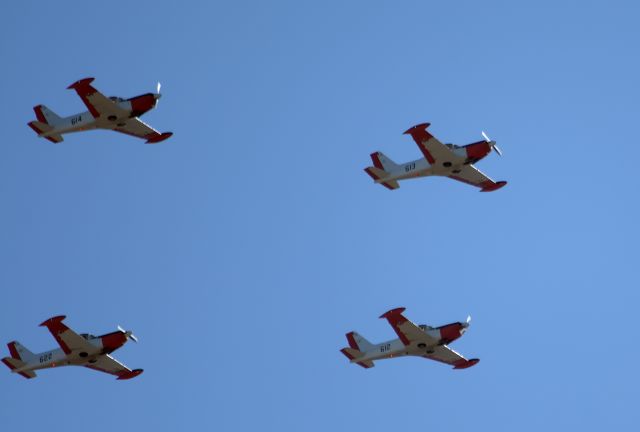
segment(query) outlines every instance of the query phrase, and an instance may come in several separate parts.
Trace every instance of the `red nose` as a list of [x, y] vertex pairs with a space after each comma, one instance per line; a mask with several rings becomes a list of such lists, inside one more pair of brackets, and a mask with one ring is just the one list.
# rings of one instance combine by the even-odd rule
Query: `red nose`
[[101, 337], [103, 348], [107, 353], [114, 351], [126, 343], [127, 339], [125, 334], [121, 332], [114, 332]]
[[490, 145], [485, 141], [478, 141], [480, 142], [473, 143], [465, 146], [467, 154], [468, 159], [473, 160], [477, 160], [481, 159], [487, 155], [491, 150]]
[[139, 96], [129, 99], [131, 106], [132, 111], [131, 115], [135, 117], [141, 116], [143, 114], [155, 107], [156, 102], [156, 98], [154, 94], [149, 93], [144, 95]]
[[458, 323], [442, 326], [440, 330], [441, 339], [446, 343], [449, 343], [457, 339], [461, 336], [462, 325]]

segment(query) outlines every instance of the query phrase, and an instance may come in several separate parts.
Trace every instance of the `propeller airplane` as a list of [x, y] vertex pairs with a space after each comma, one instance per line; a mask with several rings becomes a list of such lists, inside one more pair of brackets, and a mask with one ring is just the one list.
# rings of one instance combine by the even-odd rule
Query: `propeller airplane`
[[59, 143], [63, 141], [62, 134], [98, 129], [111, 130], [140, 138], [145, 139], [147, 144], [154, 144], [165, 140], [172, 136], [172, 132], [160, 133], [139, 119], [139, 117], [157, 106], [161, 95], [160, 90], [161, 86], [158, 81], [155, 93], [148, 93], [127, 99], [119, 97], [107, 97], [94, 88], [91, 83], [95, 78], [85, 78], [70, 85], [67, 89], [74, 89], [88, 108], [88, 111], [62, 118], [44, 105], [38, 105], [33, 108], [38, 119], [27, 124], [41, 137], [45, 138], [54, 143]]
[[502, 153], [495, 143], [482, 131], [483, 140], [463, 146], [452, 144], [443, 144], [427, 131], [430, 122], [414, 126], [403, 133], [411, 135], [423, 154], [424, 158], [398, 165], [381, 152], [375, 152], [370, 155], [374, 165], [366, 168], [365, 172], [374, 179], [374, 183], [379, 183], [391, 190], [399, 188], [399, 180], [430, 176], [445, 176], [480, 188], [482, 192], [494, 191], [506, 185], [506, 181], [494, 181], [472, 165], [485, 157], [493, 150], [501, 157]]
[[117, 376], [117, 380], [125, 380], [133, 378], [141, 374], [143, 369], [130, 369], [109, 354], [120, 348], [129, 340], [138, 341], [131, 331], [127, 331], [118, 326], [117, 331], [99, 336], [88, 334], [77, 334], [63, 323], [65, 316], [56, 316], [45, 321], [39, 325], [48, 328], [60, 346], [60, 348], [35, 354], [16, 341], [10, 342], [8, 346], [11, 356], [3, 358], [2, 362], [10, 368], [13, 373], [17, 373], [28, 379], [36, 377], [35, 370], [66, 366], [82, 366]]
[[399, 338], [378, 344], [373, 344], [356, 332], [351, 332], [346, 334], [349, 346], [340, 351], [352, 362], [364, 368], [374, 367], [374, 361], [379, 360], [404, 356], [418, 356], [452, 365], [454, 369], [463, 369], [468, 368], [478, 363], [479, 359], [467, 359], [446, 345], [461, 337], [466, 331], [470, 324], [471, 316], [467, 318], [466, 322], [457, 322], [437, 327], [433, 327], [426, 325], [416, 325], [403, 316], [404, 307], [391, 310], [379, 317], [387, 319]]

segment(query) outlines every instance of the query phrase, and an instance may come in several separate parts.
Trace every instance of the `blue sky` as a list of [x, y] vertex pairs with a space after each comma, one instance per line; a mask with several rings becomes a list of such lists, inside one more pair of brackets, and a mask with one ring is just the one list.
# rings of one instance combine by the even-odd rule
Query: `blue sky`
[[[633, 2], [246, 2], [112, 2], [103, 4], [13, 2], [5, 4], [0, 35], [3, 144], [0, 148], [0, 253], [3, 294], [0, 341], [17, 339], [35, 352], [54, 347], [54, 339], [37, 323], [60, 313], [77, 332], [107, 333], [119, 325], [133, 329], [141, 340], [116, 352], [116, 358], [146, 373], [126, 383], [80, 367], [46, 371], [30, 382], [5, 370], [0, 375], [2, 428], [18, 431], [86, 427], [95, 430], [387, 430], [400, 428], [505, 431], [634, 429], [638, 422], [637, 324], [638, 162], [638, 6]], [[505, 157], [491, 155], [477, 166], [507, 187], [487, 195], [463, 184], [435, 178], [404, 183], [393, 193], [374, 184], [362, 170], [376, 149], [401, 162], [421, 155], [404, 129], [427, 120], [441, 141], [464, 144], [478, 140], [482, 129], [499, 143]], [[176, 134], [158, 146], [147, 146], [135, 138], [102, 131], [67, 136], [60, 146], [38, 138], [25, 124], [34, 118], [32, 106], [42, 103], [64, 116], [86, 109], [67, 85], [89, 75], [104, 94], [129, 97], [163, 87], [161, 106], [142, 118], [158, 129]], [[474, 316], [470, 331], [451, 347], [482, 362], [463, 372], [415, 357], [381, 362], [368, 371], [352, 365], [337, 351], [347, 344], [343, 334], [354, 329], [374, 341], [392, 338], [394, 332], [377, 316], [400, 305], [414, 322], [438, 325]]]

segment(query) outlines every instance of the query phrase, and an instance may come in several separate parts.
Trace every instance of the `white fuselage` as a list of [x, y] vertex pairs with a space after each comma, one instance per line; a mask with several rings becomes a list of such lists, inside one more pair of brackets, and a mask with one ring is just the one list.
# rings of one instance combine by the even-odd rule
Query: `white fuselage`
[[87, 340], [92, 347], [91, 350], [75, 352], [75, 351], [68, 355], [60, 348], [36, 354], [31, 358], [25, 359], [25, 365], [12, 371], [17, 373], [27, 371], [31, 371], [55, 367], [73, 365], [79, 365], [94, 361], [98, 356], [103, 355], [104, 351], [101, 338], [97, 337], [92, 339]]

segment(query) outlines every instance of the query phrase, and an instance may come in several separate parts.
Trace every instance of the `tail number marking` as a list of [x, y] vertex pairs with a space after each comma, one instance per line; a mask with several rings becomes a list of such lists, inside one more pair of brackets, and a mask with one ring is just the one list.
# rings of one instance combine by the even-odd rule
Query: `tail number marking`
[[389, 342], [388, 344], [384, 344], [380, 346], [380, 352], [385, 353], [383, 352], [388, 352], [390, 349], [391, 344]]
[[415, 169], [416, 165], [415, 166], [415, 162], [408, 164], [404, 166], [405, 172], [409, 172]]
[[71, 119], [71, 124], [74, 125], [82, 121], [82, 116], [80, 115], [81, 116], [73, 117]]
[[52, 359], [52, 354], [51, 352], [40, 356], [39, 360], [41, 364], [42, 363], [49, 361]]

